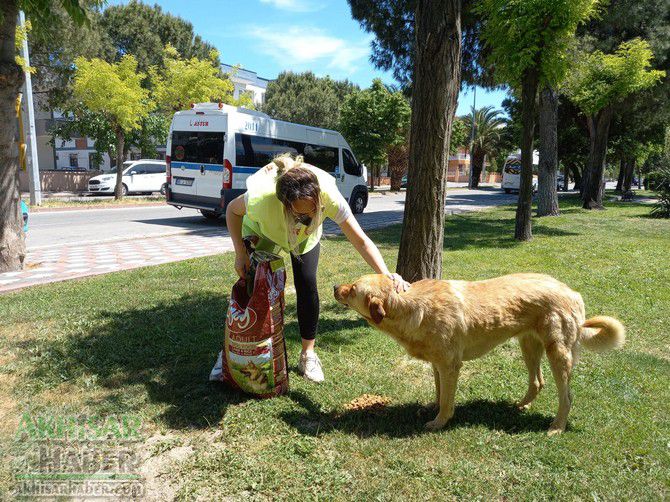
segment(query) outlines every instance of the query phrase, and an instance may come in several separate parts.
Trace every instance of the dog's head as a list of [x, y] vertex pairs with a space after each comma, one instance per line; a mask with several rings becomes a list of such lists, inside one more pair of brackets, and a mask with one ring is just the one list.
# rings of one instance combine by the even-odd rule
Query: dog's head
[[388, 304], [387, 303], [390, 296], [394, 294], [394, 287], [392, 279], [382, 274], [363, 276], [353, 283], [334, 286], [334, 294], [335, 298], [339, 303], [349, 306], [360, 314], [369, 321], [380, 324], [387, 315]]

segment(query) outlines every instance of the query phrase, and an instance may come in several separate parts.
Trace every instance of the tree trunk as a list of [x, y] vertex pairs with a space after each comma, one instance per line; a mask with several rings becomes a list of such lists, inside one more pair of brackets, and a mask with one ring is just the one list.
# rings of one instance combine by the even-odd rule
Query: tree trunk
[[578, 165], [573, 163], [569, 165], [570, 171], [575, 182], [574, 190], [581, 192], [583, 187], [583, 177], [581, 173]]
[[636, 164], [636, 160], [632, 157], [627, 157], [623, 169], [624, 173], [623, 177], [622, 188], [624, 193], [631, 191], [633, 177], [635, 169]]
[[557, 125], [558, 121], [558, 93], [549, 87], [545, 87], [541, 92], [540, 97], [539, 122], [540, 148], [539, 153], [537, 211], [538, 216], [554, 216], [559, 214], [557, 189], [558, 153]]
[[402, 183], [402, 178], [407, 171], [408, 155], [408, 149], [407, 145], [403, 143], [404, 144], [394, 145], [388, 148], [387, 155], [389, 170], [391, 189], [391, 191], [400, 191]]
[[460, 84], [461, 32], [461, 0], [446, 0], [438, 2], [418, 0], [415, 15], [415, 44], [416, 50], [412, 102], [408, 186], [398, 260], [397, 271], [410, 282], [425, 278], [441, 278], [442, 258], [447, 170], [450, 138]]
[[22, 69], [15, 62], [16, 49], [15, 42], [16, 21], [18, 13], [16, 1], [0, 1], [0, 201], [0, 273], [21, 270], [25, 259], [26, 253], [18, 178], [18, 145], [16, 140], [17, 130], [16, 102], [24, 77]]
[[522, 76], [522, 122], [523, 128], [521, 146], [521, 165], [520, 184], [515, 226], [515, 240], [527, 241], [532, 239], [531, 217], [532, 203], [532, 178], [533, 156], [533, 138], [536, 110], [536, 98], [538, 82], [538, 76], [535, 70], [529, 70]]
[[617, 182], [616, 189], [614, 189], [618, 192], [621, 192], [623, 187], [624, 173], [625, 173], [626, 165], [625, 158], [623, 155], [620, 159], [620, 167]]
[[472, 163], [472, 175], [470, 179], [470, 184], [469, 188], [474, 189], [478, 189], [483, 168], [485, 159], [485, 152], [481, 149], [477, 147], [473, 148]]
[[588, 163], [588, 171], [584, 178], [583, 202], [583, 208], [588, 209], [604, 209], [603, 203], [604, 185], [604, 174], [609, 128], [612, 115], [612, 110], [610, 106], [607, 106], [595, 115], [588, 117], [590, 138], [591, 142]]
[[118, 126], [116, 133], [117, 144], [116, 151], [116, 160], [117, 168], [115, 190], [115, 199], [119, 200], [123, 198], [122, 187], [123, 165], [124, 159], [124, 151], [125, 135], [122, 129]]

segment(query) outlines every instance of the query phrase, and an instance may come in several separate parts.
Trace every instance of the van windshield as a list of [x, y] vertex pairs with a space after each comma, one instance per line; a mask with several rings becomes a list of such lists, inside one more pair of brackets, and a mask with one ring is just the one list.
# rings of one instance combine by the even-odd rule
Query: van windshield
[[172, 161], [197, 163], [204, 164], [223, 164], [224, 136], [223, 132], [180, 131], [173, 131], [172, 136], [171, 157]]

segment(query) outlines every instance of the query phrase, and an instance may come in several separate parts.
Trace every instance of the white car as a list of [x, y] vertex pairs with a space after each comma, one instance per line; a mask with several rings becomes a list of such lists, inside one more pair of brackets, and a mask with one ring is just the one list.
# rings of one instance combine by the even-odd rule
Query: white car
[[[135, 161], [128, 161], [123, 163], [122, 192], [124, 196], [131, 193], [143, 193], [159, 192], [164, 193], [166, 180], [166, 162], [159, 160], [139, 160]], [[116, 168], [114, 168], [108, 173], [93, 177], [88, 181], [88, 194], [113, 194], [115, 189], [116, 177]]]

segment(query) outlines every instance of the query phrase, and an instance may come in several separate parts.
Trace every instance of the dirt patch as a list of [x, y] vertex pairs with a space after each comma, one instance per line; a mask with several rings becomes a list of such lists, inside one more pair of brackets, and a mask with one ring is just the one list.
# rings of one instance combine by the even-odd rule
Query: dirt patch
[[145, 496], [144, 500], [161, 502], [174, 500], [179, 487], [178, 481], [170, 475], [174, 470], [175, 465], [187, 459], [195, 450], [189, 445], [183, 445], [183, 440], [174, 435], [167, 435], [159, 434], [149, 438], [145, 442], [138, 446], [138, 451], [141, 457], [141, 466], [138, 473], [145, 479]]
[[391, 403], [391, 399], [387, 397], [383, 396], [368, 394], [363, 394], [345, 405], [344, 409], [348, 411], [358, 411], [375, 412], [380, 411], [386, 407], [387, 405]]

